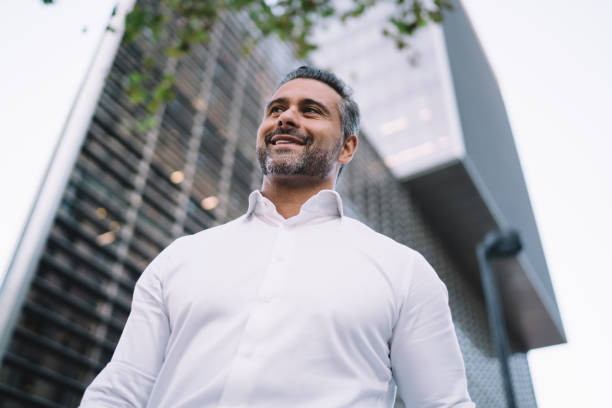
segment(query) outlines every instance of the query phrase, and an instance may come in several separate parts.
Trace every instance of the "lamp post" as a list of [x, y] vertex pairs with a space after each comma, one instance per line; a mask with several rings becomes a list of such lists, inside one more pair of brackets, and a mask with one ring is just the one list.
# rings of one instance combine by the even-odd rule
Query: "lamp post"
[[501, 363], [502, 372], [506, 397], [509, 408], [517, 408], [511, 377], [509, 365], [509, 344], [507, 332], [498, 284], [490, 263], [490, 258], [504, 258], [516, 255], [523, 247], [518, 232], [514, 230], [506, 231], [490, 231], [477, 246], [476, 251], [480, 268], [481, 280], [491, 333], [496, 353]]

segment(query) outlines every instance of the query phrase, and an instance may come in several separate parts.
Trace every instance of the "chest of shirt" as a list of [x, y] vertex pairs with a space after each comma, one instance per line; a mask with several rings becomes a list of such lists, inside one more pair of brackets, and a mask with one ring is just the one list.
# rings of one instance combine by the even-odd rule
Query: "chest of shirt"
[[246, 229], [239, 234], [220, 235], [220, 239], [208, 241], [193, 253], [174, 263], [164, 282], [164, 295], [171, 328], [177, 330], [184, 326], [200, 326], [239, 323], [247, 320], [255, 308], [269, 320], [278, 319], [293, 327], [328, 328], [352, 334], [390, 338], [399, 307], [397, 271], [392, 270], [360, 245], [356, 245], [336, 228], [323, 225], [290, 229], [261, 225], [257, 228]]

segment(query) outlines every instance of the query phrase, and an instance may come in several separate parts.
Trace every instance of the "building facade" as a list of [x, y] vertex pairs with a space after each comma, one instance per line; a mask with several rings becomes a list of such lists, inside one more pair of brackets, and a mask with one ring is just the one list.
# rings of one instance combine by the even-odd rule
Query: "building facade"
[[[244, 16], [226, 15], [214, 26], [209, 44], [196, 47], [178, 63], [157, 50], [144, 38], [119, 49], [59, 206], [36, 267], [22, 303], [16, 304], [17, 324], [2, 329], [7, 341], [0, 367], [0, 407], [76, 407], [85, 388], [110, 359], [130, 310], [131, 293], [137, 278], [151, 260], [175, 238], [221, 224], [244, 214], [249, 193], [260, 186], [261, 176], [255, 158], [255, 137], [265, 101], [282, 75], [300, 64], [285, 45], [273, 39], [264, 40], [248, 54], [242, 53], [242, 33], [253, 29]], [[465, 266], [459, 262], [411, 189], [393, 176], [380, 156], [363, 135], [356, 158], [345, 168], [338, 188], [345, 201], [346, 214], [362, 220], [376, 230], [423, 253], [448, 287], [457, 334], [466, 365], [470, 395], [479, 407], [505, 407], [502, 378], [489, 336], [486, 312], [479, 288], [466, 278]], [[147, 49], [153, 54], [157, 68], [151, 82], [159, 81], [165, 72], [176, 76], [175, 99], [158, 109], [155, 126], [145, 132], [137, 128], [147, 113], [129, 101], [122, 90], [129, 74], [143, 65]], [[536, 407], [525, 351], [519, 349], [511, 358], [514, 386], [521, 407]]]

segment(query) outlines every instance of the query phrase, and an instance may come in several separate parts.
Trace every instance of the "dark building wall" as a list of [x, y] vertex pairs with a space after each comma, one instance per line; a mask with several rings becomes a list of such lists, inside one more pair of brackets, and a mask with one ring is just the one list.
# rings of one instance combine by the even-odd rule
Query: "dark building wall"
[[[176, 237], [221, 224], [244, 213], [249, 192], [259, 186], [261, 175], [255, 165], [255, 136], [264, 101], [283, 72], [293, 63], [289, 51], [275, 40], [266, 40], [248, 55], [242, 54], [240, 37], [246, 22], [235, 16], [226, 16], [214, 29], [210, 44], [193, 49], [189, 57], [177, 64], [153, 49], [158, 70], [151, 82], [159, 80], [164, 72], [176, 75], [176, 99], [157, 112], [158, 125], [146, 133], [135, 130], [146, 113], [130, 104], [121, 90], [128, 74], [142, 64], [146, 48], [152, 46], [145, 40], [120, 48], [62, 201], [0, 369], [0, 407], [76, 407], [85, 387], [109, 360], [129, 312], [133, 285], [150, 260]], [[446, 283], [468, 375], [470, 393], [480, 407], [505, 407], [499, 366], [491, 350], [484, 307], [438, 235], [428, 223], [408, 189], [394, 180], [366, 139], [362, 138], [356, 159], [344, 171], [339, 188], [346, 202], [347, 211], [377, 230], [422, 252]], [[536, 406], [525, 354], [514, 354], [512, 364], [522, 408]], [[171, 175], [178, 170], [184, 179], [179, 183], [172, 182]]]
[[551, 308], [550, 312], [558, 325], [562, 328], [561, 320], [537, 227], [524, 178], [512, 131], [498, 84], [467, 15], [459, 0], [454, 0], [455, 5], [452, 11], [445, 14], [443, 26], [450, 66], [467, 155], [489, 192], [493, 202], [487, 203], [500, 210], [505, 227], [515, 228], [520, 231], [527, 257], [538, 280], [533, 284], [543, 289]]

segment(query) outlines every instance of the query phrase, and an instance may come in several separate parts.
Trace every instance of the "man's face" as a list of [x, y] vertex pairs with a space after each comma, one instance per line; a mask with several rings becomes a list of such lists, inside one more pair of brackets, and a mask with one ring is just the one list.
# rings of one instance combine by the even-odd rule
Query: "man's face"
[[301, 175], [324, 179], [336, 168], [337, 160], [342, 144], [342, 135], [339, 105], [341, 98], [331, 87], [317, 80], [299, 78], [289, 81], [277, 90], [266, 107], [263, 120], [258, 130], [257, 141], [257, 157], [264, 175]]

